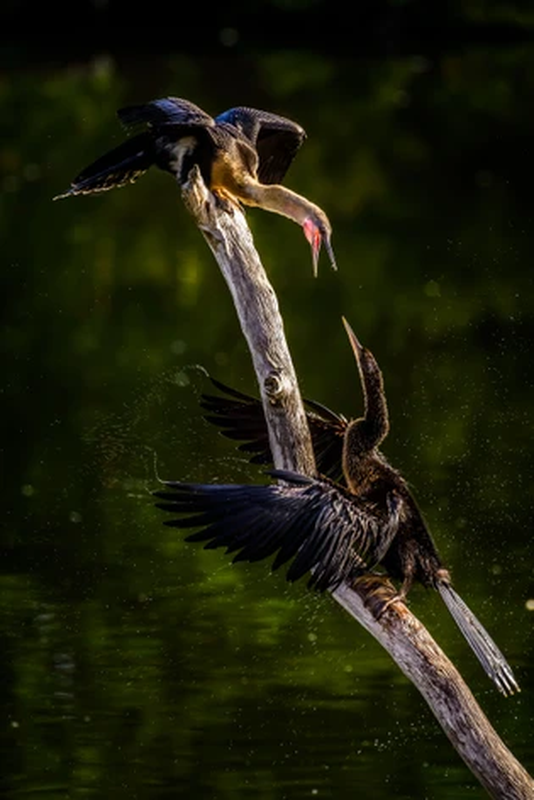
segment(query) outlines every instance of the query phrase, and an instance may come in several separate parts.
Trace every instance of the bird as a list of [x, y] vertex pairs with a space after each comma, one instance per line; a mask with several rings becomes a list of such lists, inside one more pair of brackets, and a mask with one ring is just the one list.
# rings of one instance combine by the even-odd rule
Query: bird
[[[309, 476], [273, 468], [268, 474], [279, 482], [261, 485], [211, 485], [165, 481], [165, 489], [156, 491], [157, 507], [176, 516], [164, 523], [175, 528], [201, 528], [186, 538], [188, 542], [204, 542], [207, 549], [226, 547], [226, 553], [236, 553], [234, 560], [257, 561], [275, 555], [272, 568], [276, 569], [292, 560], [285, 577], [292, 582], [310, 573], [308, 585], [320, 591], [333, 591], [344, 583], [350, 585], [379, 568], [402, 585], [392, 600], [404, 600], [414, 581], [437, 590], [487, 675], [505, 696], [520, 690], [512, 670], [492, 638], [453, 587], [450, 574], [444, 565], [406, 479], [387, 460], [379, 448], [389, 432], [389, 417], [382, 373], [372, 352], [361, 344], [346, 319], [342, 319], [358, 366], [364, 402], [363, 416], [349, 420], [312, 401], [306, 401], [307, 415], [319, 473]], [[226, 436], [246, 442], [242, 446], [258, 464], [271, 461], [265, 420], [260, 402], [215, 381], [215, 386], [229, 397], [204, 396], [203, 404], [208, 420], [223, 426]]]
[[142, 130], [92, 163], [76, 176], [68, 190], [56, 196], [54, 200], [82, 194], [94, 194], [132, 183], [153, 165], [172, 174], [181, 185], [185, 183], [193, 166], [197, 165], [208, 188], [224, 201], [259, 207], [288, 217], [300, 225], [311, 247], [314, 276], [317, 275], [320, 249], [324, 245], [333, 269], [338, 269], [331, 243], [332, 228], [327, 216], [317, 205], [280, 184], [306, 136], [304, 129], [296, 122], [269, 112], [246, 107], [234, 107], [213, 118], [191, 101], [175, 97], [167, 97], [117, 110], [119, 119], [127, 131]]

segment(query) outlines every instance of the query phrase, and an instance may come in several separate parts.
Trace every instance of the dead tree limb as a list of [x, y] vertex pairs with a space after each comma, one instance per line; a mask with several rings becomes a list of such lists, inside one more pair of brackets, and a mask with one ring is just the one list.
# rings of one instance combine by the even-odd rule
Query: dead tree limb
[[[261, 392], [275, 467], [313, 475], [315, 471], [313, 450], [294, 370], [284, 334], [283, 324], [276, 296], [265, 274], [244, 216], [240, 209], [224, 207], [208, 192], [196, 167], [183, 189], [184, 200], [213, 253], [231, 292], [243, 332], [249, 347]], [[331, 594], [335, 600], [376, 638], [421, 693], [453, 745], [468, 767], [492, 797], [501, 800], [534, 800], [534, 781], [505, 745], [492, 727], [457, 670], [418, 620], [403, 603], [394, 603], [378, 621], [371, 612], [372, 581], [362, 580], [352, 587], [345, 584]]]

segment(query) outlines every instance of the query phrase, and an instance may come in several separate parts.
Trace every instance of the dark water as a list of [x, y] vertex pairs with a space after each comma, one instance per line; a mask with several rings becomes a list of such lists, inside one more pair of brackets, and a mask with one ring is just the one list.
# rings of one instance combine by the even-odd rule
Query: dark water
[[340, 272], [332, 275], [324, 260], [318, 281], [312, 279], [308, 246], [295, 224], [270, 214], [253, 210], [247, 215], [281, 304], [303, 392], [351, 416], [362, 409], [357, 372], [339, 319], [343, 313], [377, 357], [385, 375], [392, 429], [384, 451], [411, 481], [460, 592], [488, 626], [513, 665], [524, 692], [508, 701], [497, 696], [436, 597], [416, 587], [410, 603], [459, 667], [502, 737], [527, 767], [534, 767], [532, 599], [534, 336], [533, 226], [534, 52], [526, 48], [476, 48], [430, 60], [335, 61], [282, 52], [244, 61], [167, 59], [149, 65], [100, 57], [85, 64], [6, 72], [0, 78], [1, 290], [3, 512], [0, 590], [1, 797], [225, 798], [468, 798], [484, 796], [416, 693], [374, 641], [332, 602], [270, 574], [267, 564], [231, 566], [222, 553], [200, 551], [163, 526], [149, 496], [159, 476], [178, 479], [245, 481], [260, 477], [201, 417], [197, 398], [206, 385], [202, 369], [246, 391], [254, 391], [254, 377], [228, 292], [170, 177], [154, 172], [130, 187], [96, 197], [50, 202], [85, 164], [122, 139], [114, 109], [126, 103], [174, 93], [215, 112], [237, 103], [269, 108], [298, 119], [310, 134], [286, 181], [329, 211]]

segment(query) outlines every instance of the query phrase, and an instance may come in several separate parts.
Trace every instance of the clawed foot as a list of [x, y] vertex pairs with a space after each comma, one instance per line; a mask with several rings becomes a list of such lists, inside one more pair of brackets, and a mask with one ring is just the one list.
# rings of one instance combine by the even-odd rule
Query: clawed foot
[[375, 618], [379, 621], [390, 606], [396, 603], [401, 603], [405, 605], [406, 597], [402, 592], [396, 594], [385, 602], [382, 607], [376, 615], [375, 613]]
[[355, 581], [353, 586], [361, 594], [364, 604], [371, 612], [378, 622], [391, 605], [397, 603], [405, 603], [405, 592], [398, 592], [395, 587], [388, 579], [383, 576], [377, 575], [365, 575]]

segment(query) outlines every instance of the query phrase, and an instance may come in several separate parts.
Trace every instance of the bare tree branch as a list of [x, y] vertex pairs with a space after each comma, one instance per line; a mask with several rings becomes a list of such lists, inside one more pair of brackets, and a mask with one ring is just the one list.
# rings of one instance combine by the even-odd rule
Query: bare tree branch
[[311, 440], [294, 369], [284, 333], [283, 323], [275, 293], [266, 276], [243, 213], [236, 207], [229, 207], [227, 200], [224, 206], [225, 212], [214, 200], [202, 181], [198, 167], [194, 167], [190, 174], [190, 179], [183, 191], [185, 204], [193, 215], [214, 255], [231, 292], [243, 332], [248, 344], [261, 393], [269, 432], [271, 450], [275, 467], [282, 469], [291, 469], [311, 476], [315, 471], [315, 462]]
[[[275, 294], [265, 274], [244, 216], [240, 209], [221, 205], [207, 190], [196, 167], [183, 189], [184, 201], [195, 219], [215, 257], [231, 292], [243, 332], [248, 343], [261, 392], [269, 432], [272, 455], [276, 468], [314, 475], [315, 466], [311, 440]], [[460, 756], [492, 797], [502, 800], [534, 800], [534, 781], [506, 747], [492, 727], [457, 670], [419, 621], [403, 603], [393, 603], [378, 621], [372, 613], [373, 598], [376, 594], [376, 584], [372, 578], [359, 580], [354, 586], [343, 585], [331, 594], [335, 600], [376, 638], [421, 693]]]

